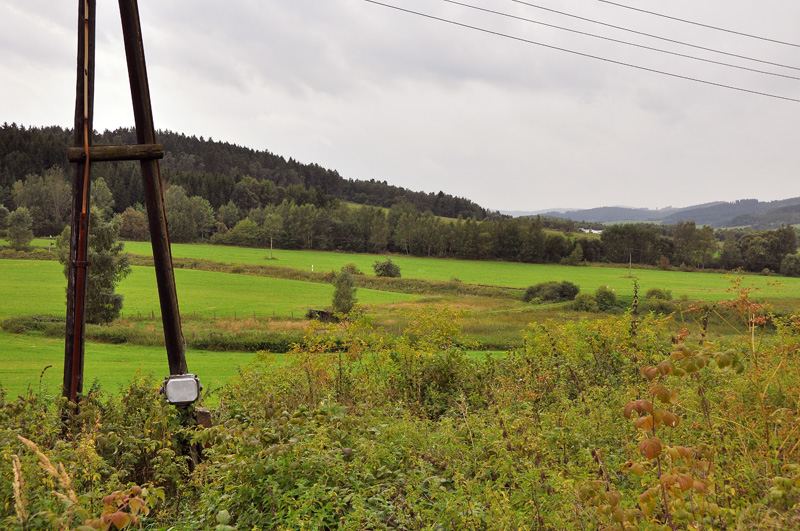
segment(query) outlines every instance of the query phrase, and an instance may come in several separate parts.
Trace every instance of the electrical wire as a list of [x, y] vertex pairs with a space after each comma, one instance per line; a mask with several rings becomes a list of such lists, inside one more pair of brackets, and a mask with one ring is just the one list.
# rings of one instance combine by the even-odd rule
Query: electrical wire
[[666, 50], [603, 36], [560, 26], [489, 9], [476, 6], [464, 3], [454, 0], [441, 0], [445, 2], [480, 11], [526, 22], [595, 38], [670, 55], [737, 69], [778, 77], [800, 81], [800, 77], [761, 70], [732, 64]]
[[783, 96], [710, 81], [633, 64], [564, 48], [510, 35], [424, 13], [419, 12], [380, 2], [376, 0], [364, 0], [365, 2], [430, 19], [473, 30], [518, 41], [597, 60], [609, 63], [667, 76], [746, 93], [799, 103], [800, 99]]
[[509, 0], [509, 1], [542, 10], [600, 25], [660, 40], [724, 55], [784, 68], [796, 70], [800, 70], [800, 67], [792, 66], [728, 52], [669, 38], [635, 30], [621, 26], [614, 25], [589, 18], [576, 15], [530, 3], [523, 0]]
[[710, 29], [747, 37], [765, 41], [794, 47], [800, 47], [800, 44], [797, 44], [759, 36], [706, 24], [667, 15], [630, 6], [607, 0], [597, 0], [601, 2], [619, 7], [644, 13], [660, 17], [682, 22]]

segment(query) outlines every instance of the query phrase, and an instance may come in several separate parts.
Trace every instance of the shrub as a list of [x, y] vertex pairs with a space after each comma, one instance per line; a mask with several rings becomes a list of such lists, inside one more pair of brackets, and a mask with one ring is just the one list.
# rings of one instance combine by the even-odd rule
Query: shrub
[[562, 281], [559, 286], [559, 292], [561, 296], [562, 300], [573, 300], [580, 293], [580, 288], [575, 284], [571, 282], [567, 281]]
[[401, 277], [400, 267], [393, 263], [390, 258], [387, 258], [384, 262], [376, 261], [373, 265], [373, 269], [377, 277], [388, 277], [397, 278]]
[[346, 314], [352, 309], [356, 302], [356, 290], [353, 275], [346, 271], [345, 266], [338, 275], [336, 274], [333, 281], [334, 291], [332, 302], [333, 312], [341, 314]]
[[0, 322], [0, 329], [10, 333], [23, 334], [32, 331], [46, 331], [51, 325], [56, 322], [56, 326], [63, 334], [65, 319], [53, 316], [42, 315], [19, 316], [6, 319]]
[[235, 333], [228, 333], [211, 331], [198, 334], [192, 334], [192, 338], [187, 338], [188, 346], [193, 349], [216, 351], [236, 351], [249, 352], [264, 351], [276, 353], [283, 353], [288, 352], [293, 344], [302, 341], [302, 337], [294, 333], [267, 333], [251, 330]]
[[645, 299], [668, 300], [672, 300], [672, 291], [659, 288], [652, 288], [647, 291], [645, 295]]
[[598, 304], [595, 295], [591, 293], [580, 293], [575, 297], [572, 308], [577, 311], [598, 312]]
[[780, 270], [780, 274], [786, 276], [795, 277], [800, 276], [800, 253], [796, 254], [790, 254], [786, 255], [781, 263]]
[[355, 263], [347, 263], [342, 267], [341, 271], [347, 273], [351, 275], [363, 275], [363, 274]]
[[670, 314], [676, 311], [676, 306], [669, 300], [658, 298], [648, 298], [641, 302], [639, 308], [643, 312], [652, 312], [658, 314]]
[[523, 299], [527, 303], [534, 299], [538, 299], [542, 301], [553, 302], [572, 300], [577, 296], [580, 291], [579, 287], [573, 283], [568, 281], [558, 282], [551, 281], [529, 286], [526, 290]]
[[598, 310], [605, 312], [612, 311], [618, 308], [618, 300], [615, 292], [607, 287], [600, 286], [595, 293], [595, 298], [597, 302]]

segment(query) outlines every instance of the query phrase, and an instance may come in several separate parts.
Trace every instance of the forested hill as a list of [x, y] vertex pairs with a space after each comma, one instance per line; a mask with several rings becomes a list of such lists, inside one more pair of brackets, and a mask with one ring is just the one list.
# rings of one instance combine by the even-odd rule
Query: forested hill
[[730, 202], [715, 202], [681, 208], [670, 207], [657, 210], [621, 207], [605, 207], [563, 212], [548, 212], [541, 215], [551, 217], [605, 223], [634, 222], [644, 222], [673, 225], [681, 221], [692, 221], [699, 225], [706, 225], [717, 228], [730, 227], [747, 227], [761, 230], [778, 228], [782, 225], [792, 225], [798, 223], [800, 208], [800, 196], [789, 199], [765, 202], [754, 199], [746, 199]]
[[[281, 188], [300, 187], [347, 201], [386, 208], [398, 202], [409, 202], [421, 212], [429, 211], [438, 216], [483, 219], [487, 211], [472, 201], [440, 192], [436, 194], [413, 191], [377, 180], [363, 181], [343, 178], [336, 170], [327, 169], [315, 163], [306, 164], [265, 151], [258, 151], [224, 142], [167, 131], [159, 131], [156, 139], [165, 146], [166, 155], [161, 164], [165, 180], [181, 184], [190, 194], [204, 197], [216, 208], [228, 202], [236, 184], [247, 175], [259, 181], [269, 180]], [[11, 190], [15, 181], [24, 181], [28, 175], [39, 174], [54, 166], [69, 167], [65, 151], [72, 142], [72, 130], [55, 126], [38, 128], [5, 123], [0, 130], [0, 203], [11, 207]], [[127, 207], [143, 202], [141, 186], [131, 163], [98, 165], [96, 175], [104, 177], [114, 196], [116, 210], [122, 213]], [[122, 128], [94, 135], [94, 144], [136, 144], [134, 129]]]

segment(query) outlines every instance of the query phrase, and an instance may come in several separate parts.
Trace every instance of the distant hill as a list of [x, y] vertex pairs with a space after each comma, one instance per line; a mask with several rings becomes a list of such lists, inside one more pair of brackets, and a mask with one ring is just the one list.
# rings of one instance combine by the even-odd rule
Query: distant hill
[[675, 211], [670, 208], [659, 210], [655, 210], [643, 208], [636, 208], [613, 206], [615, 207], [602, 207], [580, 210], [575, 210], [560, 212], [556, 211], [546, 212], [541, 214], [542, 216], [569, 219], [580, 221], [608, 223], [627, 221], [644, 222], [657, 220]]
[[761, 230], [769, 230], [778, 228], [783, 225], [800, 225], [800, 200], [798, 203], [762, 211], [755, 213], [738, 216], [729, 221], [727, 226], [734, 227], [745, 226]]
[[644, 222], [671, 225], [681, 221], [693, 221], [699, 225], [708, 225], [716, 228], [729, 227], [749, 227], [759, 229], [769, 229], [800, 223], [800, 197], [768, 202], [762, 202], [755, 199], [745, 199], [732, 202], [714, 202], [680, 208], [649, 209], [622, 207], [606, 207], [559, 212], [555, 211], [543, 213], [543, 216], [580, 221], [606, 223], [610, 224], [624, 222]]
[[[260, 181], [270, 181], [283, 188], [299, 187], [356, 203], [388, 208], [397, 203], [408, 202], [421, 212], [431, 211], [436, 216], [484, 219], [488, 211], [471, 200], [440, 192], [432, 193], [411, 190], [374, 179], [368, 181], [344, 178], [334, 169], [325, 168], [315, 163], [304, 163], [266, 151], [258, 151], [237, 145], [169, 131], [158, 131], [157, 138], [167, 151], [161, 165], [165, 180], [178, 182], [192, 195], [202, 195], [216, 208], [228, 201], [235, 185], [246, 175]], [[30, 174], [40, 174], [55, 165], [72, 172], [65, 155], [67, 148], [72, 142], [72, 130], [59, 127], [26, 127], [5, 123], [0, 128], [0, 203], [11, 207], [11, 189], [16, 180], [24, 181]], [[112, 163], [95, 172], [104, 177], [114, 196], [116, 210], [121, 211], [134, 204], [143, 202], [143, 190], [130, 175], [125, 163]], [[135, 132], [131, 127], [95, 133], [94, 144], [136, 144]]]

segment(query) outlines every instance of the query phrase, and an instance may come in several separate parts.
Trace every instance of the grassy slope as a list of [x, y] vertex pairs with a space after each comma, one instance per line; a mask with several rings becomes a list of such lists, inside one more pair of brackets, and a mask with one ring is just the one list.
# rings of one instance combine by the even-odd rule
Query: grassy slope
[[[211, 316], [214, 312], [221, 317], [258, 315], [301, 316], [308, 307], [324, 307], [330, 304], [333, 289], [330, 285], [279, 279], [188, 270], [175, 270], [181, 312], [185, 315]], [[43, 314], [63, 316], [65, 312], [65, 280], [60, 263], [52, 261], [0, 260], [0, 318], [18, 315]], [[38, 386], [39, 374], [46, 365], [54, 365], [45, 374], [44, 383], [57, 394], [61, 383], [64, 349], [64, 341], [32, 336], [18, 336], [0, 332], [0, 382], [12, 395], [21, 394], [28, 385]], [[168, 374], [164, 348], [86, 343], [86, 381], [89, 386], [94, 378], [101, 378], [103, 389], [114, 390], [138, 370], [151, 371], [160, 376]], [[205, 386], [219, 386], [236, 373], [237, 368], [253, 358], [253, 353], [210, 352], [189, 350], [186, 360], [191, 370], [199, 375]], [[160, 313], [154, 272], [151, 268], [134, 267], [131, 275], [120, 284], [118, 292], [125, 294], [125, 315]], [[357, 292], [358, 300], [365, 305], [400, 302], [412, 299], [409, 295], [362, 289]]]
[[[181, 311], [187, 315], [195, 312], [199, 315], [210, 316], [216, 311], [218, 316], [249, 315], [269, 316], [274, 313], [279, 316], [302, 315], [308, 307], [323, 308], [330, 304], [333, 289], [331, 285], [270, 278], [191, 270], [176, 269], [175, 273]], [[51, 261], [0, 260], [0, 318], [16, 315], [40, 314], [65, 315], [65, 281], [60, 263]], [[132, 272], [119, 286], [117, 291], [125, 296], [124, 311], [127, 315], [154, 312], [159, 315], [159, 308], [155, 274], [151, 268], [134, 267]], [[410, 300], [410, 295], [362, 289], [357, 292], [357, 298], [363, 305], [392, 303]]]
[[[547, 265], [393, 256], [392, 260], [399, 265], [404, 277], [437, 280], [449, 280], [454, 277], [469, 283], [516, 287], [523, 287], [550, 280], [568, 280], [579, 285], [583, 291], [593, 291], [600, 286], [607, 286], [622, 294], [632, 292], [632, 280], [627, 269], [606, 267], [568, 267], [557, 265]], [[275, 250], [275, 260], [268, 260], [269, 250], [193, 244], [174, 244], [173, 253], [175, 257], [202, 258], [224, 262], [268, 264], [310, 271], [313, 264], [315, 271], [337, 270], [347, 263], [354, 263], [365, 273], [372, 274], [372, 264], [377, 260], [385, 260], [385, 256], [377, 255], [324, 252]], [[634, 269], [633, 273], [643, 291], [656, 287], [672, 290], [673, 296], [721, 300], [729, 297], [730, 277], [722, 274]], [[763, 289], [764, 294], [771, 296], [800, 297], [800, 278], [774, 278], [748, 274], [746, 282]], [[126, 249], [132, 253], [150, 255], [149, 242], [127, 242]], [[768, 285], [777, 281], [782, 284], [778, 287]]]

